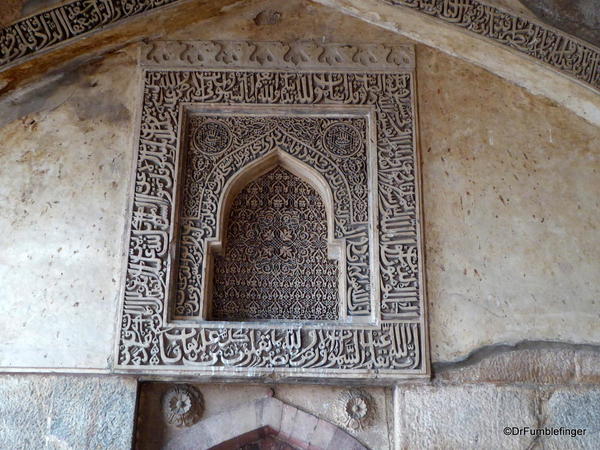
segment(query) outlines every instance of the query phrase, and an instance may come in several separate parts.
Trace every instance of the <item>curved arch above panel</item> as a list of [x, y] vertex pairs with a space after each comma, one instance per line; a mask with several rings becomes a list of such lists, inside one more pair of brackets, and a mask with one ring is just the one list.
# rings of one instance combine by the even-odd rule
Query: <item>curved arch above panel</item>
[[[448, 0], [444, 2], [434, 2], [422, 0], [384, 0], [373, 5], [389, 5], [412, 11], [463, 30], [472, 35], [484, 38], [555, 70], [596, 90], [600, 90], [600, 49], [591, 44], [578, 39], [533, 19], [517, 15], [489, 5], [478, 0]], [[125, 20], [186, 0], [147, 0], [135, 2], [126, 2], [122, 0], [105, 0], [88, 5], [81, 0], [76, 0], [20, 20], [0, 30], [0, 70], [13, 66], [32, 58], [38, 54], [61, 46], [109, 27], [122, 24]], [[334, 0], [322, 0], [321, 3], [342, 7]], [[254, 53], [256, 61], [262, 64], [259, 53]], [[320, 55], [327, 52], [328, 44], [322, 44], [323, 50]], [[370, 16], [364, 15], [366, 20], [373, 21]]]

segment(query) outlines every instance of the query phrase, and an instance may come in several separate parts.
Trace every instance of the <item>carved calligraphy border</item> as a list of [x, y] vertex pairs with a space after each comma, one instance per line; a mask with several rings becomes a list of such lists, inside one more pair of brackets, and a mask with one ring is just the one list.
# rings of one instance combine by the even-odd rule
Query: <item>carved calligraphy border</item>
[[535, 59], [600, 91], [600, 49], [591, 44], [568, 35], [540, 22], [512, 14], [476, 0], [381, 0], [392, 6], [406, 7], [491, 40], [503, 46]]
[[[408, 8], [493, 41], [545, 64], [566, 75], [582, 82], [600, 91], [600, 49], [591, 44], [568, 35], [543, 23], [510, 13], [477, 0], [381, 0], [387, 4]], [[148, 11], [161, 7], [177, 3], [183, 0], [76, 0], [20, 20], [0, 30], [0, 70], [22, 62], [46, 50], [56, 48], [78, 37], [85, 36]], [[360, 61], [366, 66], [370, 61]], [[295, 63], [302, 64], [302, 60]]]
[[[116, 371], [155, 374], [180, 374], [229, 378], [274, 376], [286, 378], [390, 380], [429, 376], [429, 357], [421, 230], [420, 184], [417, 146], [414, 63], [414, 49], [410, 46], [316, 44], [311, 42], [300, 44], [230, 42], [226, 43], [200, 42], [190, 46], [203, 49], [201, 67], [158, 64], [143, 68], [143, 92], [134, 173], [127, 263], [123, 289], [119, 336], [116, 343]], [[380, 298], [367, 322], [228, 322], [170, 319], [168, 312], [174, 299], [168, 288], [172, 282], [178, 193], [185, 140], [186, 112], [210, 107], [243, 110], [287, 107], [291, 118], [303, 111], [343, 110], [359, 116], [368, 111], [370, 146], [375, 149], [377, 195], [368, 201], [374, 207], [370, 226], [375, 233], [376, 256]], [[175, 44], [157, 42], [147, 48], [164, 53]], [[285, 71], [286, 64], [299, 57], [305, 67]], [[373, 70], [366, 70], [361, 59], [369, 58]], [[235, 60], [237, 70], [222, 67]], [[257, 67], [263, 57], [270, 67]], [[254, 60], [242, 57], [254, 53]]]

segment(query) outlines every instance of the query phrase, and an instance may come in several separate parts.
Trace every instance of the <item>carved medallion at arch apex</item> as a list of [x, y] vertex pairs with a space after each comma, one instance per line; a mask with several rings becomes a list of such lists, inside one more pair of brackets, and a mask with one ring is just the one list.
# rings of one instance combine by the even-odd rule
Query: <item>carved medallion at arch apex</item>
[[[173, 54], [168, 66], [144, 59], [149, 51], [163, 53], [173, 45], [157, 42], [141, 52], [144, 66], [142, 107], [129, 236], [129, 246], [116, 371], [236, 377], [275, 374], [282, 377], [383, 379], [428, 376], [426, 305], [424, 301], [414, 86], [414, 54], [411, 46], [315, 44], [294, 44], [295, 59], [289, 59], [290, 45], [279, 43], [219, 43], [220, 52], [205, 51], [211, 44], [191, 45], [185, 55]], [[196, 289], [202, 284], [201, 239], [213, 237], [219, 225], [218, 212], [227, 183], [257, 161], [275, 153], [299, 162], [317, 175], [332, 195], [333, 238], [345, 242], [346, 317], [328, 323], [271, 322], [267, 323], [206, 321], [186, 295], [179, 296], [181, 270], [190, 270]], [[202, 61], [202, 68], [194, 68], [190, 61]]]

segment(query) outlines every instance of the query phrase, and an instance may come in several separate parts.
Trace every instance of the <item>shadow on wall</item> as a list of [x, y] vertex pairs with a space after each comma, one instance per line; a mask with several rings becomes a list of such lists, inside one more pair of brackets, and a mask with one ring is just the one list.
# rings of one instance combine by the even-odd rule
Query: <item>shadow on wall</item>
[[589, 42], [600, 47], [600, 2], [597, 0], [521, 0], [523, 4], [544, 22], [549, 24], [559, 29]]

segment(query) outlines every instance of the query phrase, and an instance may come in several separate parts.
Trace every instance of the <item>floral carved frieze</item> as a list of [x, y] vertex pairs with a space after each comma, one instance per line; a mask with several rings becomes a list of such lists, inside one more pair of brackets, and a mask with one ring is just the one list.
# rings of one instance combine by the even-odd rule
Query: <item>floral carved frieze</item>
[[141, 51], [141, 63], [147, 67], [160, 66], [166, 64], [185, 67], [257, 68], [290, 69], [315, 69], [326, 67], [340, 69], [362, 67], [371, 70], [409, 70], [414, 68], [414, 49], [409, 46], [390, 46], [383, 44], [361, 44], [351, 45], [331, 43], [320, 43], [313, 41], [297, 41], [288, 43], [276, 42], [216, 41], [161, 41], [145, 44]]
[[[362, 62], [346, 63], [342, 69], [316, 60], [301, 70], [288, 70], [281, 53], [272, 55], [273, 68], [259, 69], [250, 60], [233, 72], [219, 65], [197, 67], [166, 64], [143, 67], [143, 89], [129, 232], [129, 245], [116, 364], [117, 371], [180, 373], [224, 377], [261, 376], [273, 373], [283, 377], [395, 379], [428, 375], [426, 304], [424, 296], [414, 81], [413, 67], [367, 70]], [[267, 162], [299, 171], [323, 191], [327, 212], [327, 232], [340, 264], [340, 315], [326, 320], [284, 319], [256, 322], [220, 321], [206, 313], [211, 269], [209, 253], [219, 247], [229, 190], [247, 173], [254, 173]], [[385, 54], [413, 54], [410, 47], [400, 45]], [[260, 47], [263, 43], [240, 43], [239, 48]], [[357, 55], [357, 48], [335, 45]], [[242, 190], [239, 205], [249, 201]], [[316, 44], [306, 43], [307, 53]], [[199, 42], [194, 48], [213, 44]], [[163, 48], [158, 41], [153, 48]]]

